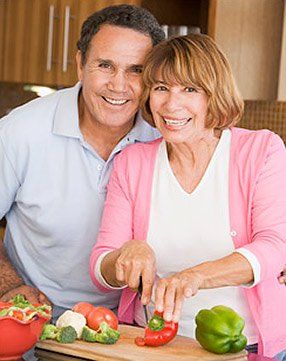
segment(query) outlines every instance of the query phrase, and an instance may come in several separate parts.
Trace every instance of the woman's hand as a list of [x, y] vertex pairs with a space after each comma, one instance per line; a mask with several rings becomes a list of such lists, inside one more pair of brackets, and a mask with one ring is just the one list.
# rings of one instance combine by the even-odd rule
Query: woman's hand
[[116, 273], [116, 277], [119, 282], [127, 284], [129, 288], [135, 291], [139, 288], [140, 277], [142, 277], [143, 291], [141, 300], [144, 305], [150, 302], [152, 289], [154, 283], [156, 271], [156, 266], [155, 255], [151, 247], [144, 241], [131, 240], [125, 243], [119, 250], [119, 255], [115, 264]]
[[188, 298], [195, 295], [198, 291], [202, 284], [202, 280], [198, 273], [190, 269], [188, 269], [181, 272], [175, 274], [167, 278], [163, 278], [158, 282], [157, 287], [155, 293], [155, 309], [160, 312], [163, 312], [163, 318], [167, 321], [172, 321], [177, 322], [179, 321], [183, 303], [185, 298]]

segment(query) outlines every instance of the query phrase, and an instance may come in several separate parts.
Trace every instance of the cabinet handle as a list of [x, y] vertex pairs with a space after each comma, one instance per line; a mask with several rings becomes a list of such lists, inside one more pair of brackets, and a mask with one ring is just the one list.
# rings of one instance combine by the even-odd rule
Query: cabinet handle
[[63, 66], [62, 68], [63, 72], [67, 72], [68, 56], [68, 50], [69, 34], [70, 16], [70, 6], [66, 6], [65, 9], [65, 18], [64, 31], [64, 35], [63, 54]]
[[50, 5], [49, 8], [49, 18], [48, 37], [47, 58], [47, 63], [46, 67], [47, 71], [51, 71], [52, 63], [52, 58], [53, 42], [53, 38], [54, 20], [54, 9], [55, 11], [54, 5]]

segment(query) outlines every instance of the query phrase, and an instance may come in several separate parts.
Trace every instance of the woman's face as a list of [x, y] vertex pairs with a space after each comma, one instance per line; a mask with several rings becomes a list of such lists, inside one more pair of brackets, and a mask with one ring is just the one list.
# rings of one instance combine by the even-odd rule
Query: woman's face
[[167, 84], [160, 80], [160, 78], [152, 87], [150, 93], [150, 107], [155, 124], [165, 140], [173, 143], [188, 142], [202, 136], [206, 133], [205, 122], [208, 104], [208, 97], [204, 91], [199, 89], [197, 90], [190, 85], [188, 87], [178, 84]]

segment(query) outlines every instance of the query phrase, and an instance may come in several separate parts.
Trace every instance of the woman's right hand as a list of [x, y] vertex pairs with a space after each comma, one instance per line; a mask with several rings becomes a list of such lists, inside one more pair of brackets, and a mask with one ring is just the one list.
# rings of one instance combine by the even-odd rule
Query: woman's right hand
[[144, 304], [150, 303], [152, 288], [154, 283], [156, 272], [156, 261], [154, 252], [150, 246], [144, 241], [131, 240], [125, 243], [119, 250], [119, 255], [115, 264], [116, 276], [117, 280], [127, 285], [132, 291], [137, 291], [140, 283], [140, 277], [142, 277], [142, 281], [143, 289], [141, 301]]

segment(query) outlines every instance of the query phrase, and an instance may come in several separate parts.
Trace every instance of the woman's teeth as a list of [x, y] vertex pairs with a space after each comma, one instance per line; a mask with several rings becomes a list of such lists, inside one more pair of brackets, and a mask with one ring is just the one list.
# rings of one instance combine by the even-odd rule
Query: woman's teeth
[[182, 126], [186, 124], [187, 124], [190, 119], [191, 118], [179, 119], [173, 119], [163, 118], [166, 124], [172, 126]]
[[128, 102], [128, 100], [124, 99], [120, 100], [118, 99], [114, 99], [106, 97], [103, 97], [103, 99], [107, 101], [109, 103], [113, 105], [122, 105]]

